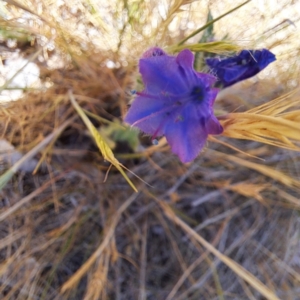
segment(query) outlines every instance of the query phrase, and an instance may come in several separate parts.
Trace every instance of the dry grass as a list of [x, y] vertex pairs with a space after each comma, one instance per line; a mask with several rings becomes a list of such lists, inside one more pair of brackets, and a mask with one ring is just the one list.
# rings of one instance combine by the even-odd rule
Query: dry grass
[[[140, 136], [137, 147], [132, 146], [136, 136], [119, 122], [126, 111], [131, 89], [138, 86], [135, 66], [139, 54], [149, 45], [157, 44], [178, 52], [178, 43], [193, 32], [189, 21], [198, 18], [200, 27], [206, 20], [208, 3], [191, 1], [114, 1], [102, 6], [93, 1], [40, 2], [8, 0], [4, 10], [7, 17], [1, 20], [2, 30], [18, 38], [16, 46], [24, 57], [40, 57], [36, 62], [40, 69], [41, 89], [25, 92], [23, 98], [0, 106], [0, 144], [10, 149], [0, 153], [0, 282], [0, 299], [176, 299], [298, 299], [300, 291], [299, 213], [300, 209], [299, 110], [299, 91], [293, 88], [298, 75], [294, 57], [300, 52], [291, 42], [299, 32], [286, 20], [272, 20], [272, 14], [251, 3], [215, 24], [217, 38], [224, 37], [223, 30], [227, 25], [229, 37], [224, 43], [197, 44], [198, 36], [191, 40], [190, 47], [214, 53], [226, 52], [252, 45], [256, 47], [273, 47], [279, 58], [267, 80], [252, 79], [221, 92], [216, 102], [216, 109], [225, 129], [223, 136], [211, 138], [206, 148], [193, 163], [183, 165], [171, 154], [164, 138], [157, 146], [151, 145], [147, 137]], [[120, 163], [142, 179], [127, 172], [128, 177], [137, 189], [137, 194], [111, 162]], [[209, 4], [214, 17], [234, 8], [211, 0]], [[231, 29], [242, 18], [245, 23], [245, 32]], [[273, 12], [279, 14], [293, 5], [283, 2]], [[78, 113], [80, 107], [91, 122], [83, 123]], [[122, 140], [113, 134], [122, 129], [129, 138]], [[115, 69], [107, 68], [108, 60], [115, 63]], [[292, 66], [288, 71], [282, 72], [287, 62]], [[249, 5], [249, 15], [242, 14]], [[10, 88], [7, 81], [1, 89]], [[15, 50], [6, 48], [6, 55]]]

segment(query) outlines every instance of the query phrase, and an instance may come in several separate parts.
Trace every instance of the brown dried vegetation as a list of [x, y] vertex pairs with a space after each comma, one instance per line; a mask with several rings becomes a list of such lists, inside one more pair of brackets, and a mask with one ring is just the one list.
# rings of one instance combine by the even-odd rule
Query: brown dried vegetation
[[[222, 92], [215, 105], [225, 128], [224, 136], [211, 138], [206, 148], [193, 163], [183, 165], [170, 152], [163, 138], [157, 146], [150, 145], [148, 139], [141, 136], [139, 146], [136, 152], [125, 141], [116, 141], [114, 153], [121, 163], [145, 181], [139, 179], [128, 173], [139, 192], [135, 193], [118, 171], [103, 159], [91, 136], [70, 101], [70, 91], [98, 130], [122, 118], [130, 98], [130, 90], [136, 86], [135, 55], [148, 45], [156, 42], [163, 47], [163, 37], [171, 44], [183, 37], [167, 29], [183, 8], [193, 15], [194, 1], [172, 1], [165, 17], [157, 17], [162, 27], [157, 26], [149, 33], [144, 33], [141, 26], [150, 23], [152, 15], [145, 20], [143, 14], [157, 7], [147, 2], [118, 2], [122, 7], [111, 11], [113, 18], [124, 17], [123, 27], [119, 28], [120, 43], [107, 43], [104, 49], [87, 37], [76, 31], [79, 20], [90, 29], [98, 28], [105, 41], [114, 24], [104, 22], [93, 1], [77, 3], [77, 11], [72, 10], [72, 0], [53, 10], [54, 2], [26, 1], [22, 4], [8, 0], [6, 7], [13, 19], [0, 21], [11, 28], [19, 27], [24, 11], [32, 15], [23, 30], [34, 37], [34, 41], [25, 49], [17, 45], [25, 57], [29, 57], [43, 46], [41, 34], [55, 45], [54, 50], [43, 49], [44, 61], [34, 60], [40, 67], [41, 90], [25, 91], [22, 99], [0, 105], [0, 170], [4, 179], [0, 196], [0, 299], [247, 299], [292, 299], [296, 299], [300, 293], [300, 235], [299, 212], [300, 208], [299, 111], [299, 92], [290, 86], [288, 80], [298, 78], [292, 70], [289, 77], [284, 73], [279, 87], [276, 78], [255, 82], [251, 80]], [[137, 37], [129, 47], [129, 27], [135, 29], [137, 36], [147, 35], [143, 46]], [[57, 56], [63, 63], [62, 67], [50, 68], [47, 62]], [[120, 64], [115, 68], [107, 68], [108, 59]], [[70, 22], [61, 22], [63, 14]], [[127, 66], [122, 60], [127, 54]], [[122, 11], [126, 12], [128, 19], [122, 15]], [[182, 31], [184, 37], [190, 33]]]

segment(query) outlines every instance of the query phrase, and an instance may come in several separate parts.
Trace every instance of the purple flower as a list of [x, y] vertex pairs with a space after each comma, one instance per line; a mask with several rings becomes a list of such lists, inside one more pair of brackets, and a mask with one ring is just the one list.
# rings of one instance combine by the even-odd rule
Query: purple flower
[[265, 48], [261, 50], [244, 50], [239, 54], [235, 56], [225, 59], [221, 60], [217, 58], [206, 59], [206, 62], [213, 72], [218, 78], [225, 87], [232, 85], [237, 82], [244, 80], [253, 76], [258, 73], [266, 67], [272, 62], [276, 60], [275, 55]]
[[139, 70], [142, 76], [145, 88], [142, 92], [137, 92], [137, 96], [131, 106], [125, 118], [125, 122], [137, 127], [145, 133], [152, 135], [152, 140], [159, 136], [165, 136], [173, 152], [178, 155], [182, 162], [189, 162], [196, 158], [198, 154], [203, 147], [209, 134], [218, 134], [222, 133], [223, 129], [213, 112], [213, 105], [218, 89], [210, 88], [216, 79], [210, 75], [196, 72], [193, 68], [194, 57], [191, 51], [186, 49], [180, 52], [177, 57], [168, 55], [160, 48], [154, 47], [145, 52], [139, 62]]

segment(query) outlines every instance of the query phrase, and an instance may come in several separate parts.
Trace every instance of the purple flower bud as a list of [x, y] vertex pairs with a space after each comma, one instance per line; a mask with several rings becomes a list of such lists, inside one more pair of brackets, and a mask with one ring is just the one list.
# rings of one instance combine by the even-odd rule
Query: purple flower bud
[[196, 72], [193, 68], [194, 56], [190, 50], [186, 49], [180, 52], [177, 57], [168, 55], [160, 48], [155, 47], [150, 49], [143, 54], [139, 62], [139, 70], [142, 76], [145, 88], [142, 92], [137, 92], [137, 95], [126, 116], [125, 121], [133, 126], [137, 127], [144, 132], [151, 135], [153, 140], [159, 136], [165, 136], [173, 152], [178, 155], [182, 162], [189, 162], [196, 158], [198, 154], [203, 147], [209, 134], [219, 134], [223, 132], [223, 129], [213, 112], [213, 104], [219, 89], [211, 88], [216, 79], [210, 75]]
[[206, 59], [206, 63], [224, 86], [227, 87], [233, 84], [251, 77], [258, 73], [266, 67], [272, 62], [276, 60], [275, 55], [265, 48], [261, 50], [244, 50], [239, 54], [235, 56], [220, 60], [219, 58]]

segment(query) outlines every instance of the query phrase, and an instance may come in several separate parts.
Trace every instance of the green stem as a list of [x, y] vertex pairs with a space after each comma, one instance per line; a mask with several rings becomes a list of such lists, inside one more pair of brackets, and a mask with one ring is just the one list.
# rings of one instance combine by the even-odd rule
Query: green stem
[[229, 14], [238, 9], [246, 4], [252, 0], [247, 0], [247, 1], [232, 9], [231, 10], [207, 23], [203, 26], [195, 31], [178, 43], [178, 47], [179, 46], [183, 44], [189, 39], [197, 34], [212, 24]]

